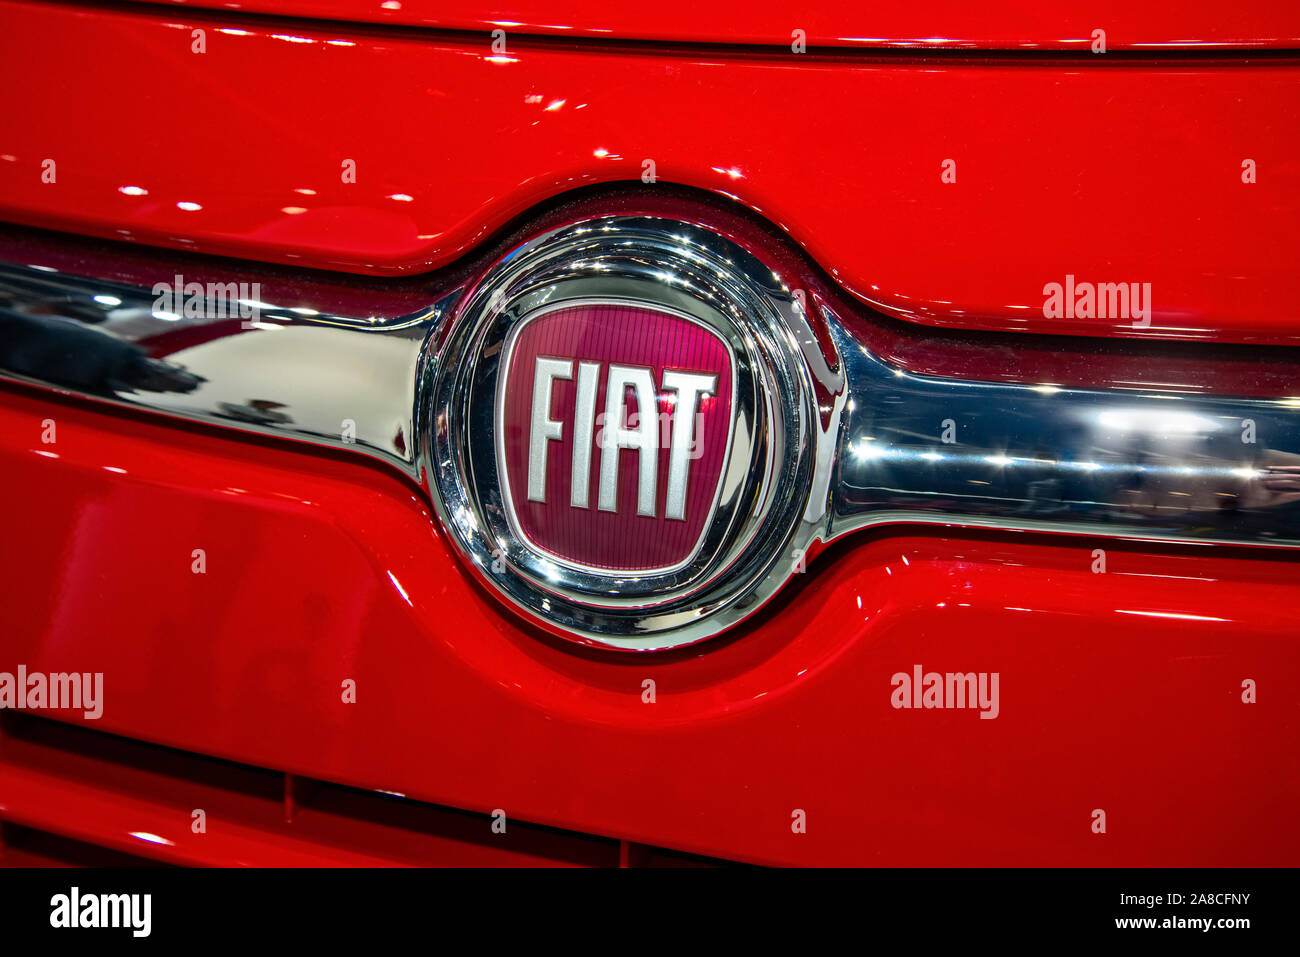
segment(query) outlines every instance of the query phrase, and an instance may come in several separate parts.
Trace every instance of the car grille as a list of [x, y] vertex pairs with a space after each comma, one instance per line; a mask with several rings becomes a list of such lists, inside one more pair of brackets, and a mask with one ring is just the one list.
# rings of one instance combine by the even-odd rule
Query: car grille
[[[507, 819], [505, 833], [493, 833], [491, 816], [203, 756], [14, 712], [0, 712], [0, 818], [6, 823], [0, 861], [9, 866], [75, 864], [105, 866], [168, 864], [215, 866], [685, 866], [723, 863], [649, 846]], [[194, 832], [197, 810], [204, 812], [204, 832]]]

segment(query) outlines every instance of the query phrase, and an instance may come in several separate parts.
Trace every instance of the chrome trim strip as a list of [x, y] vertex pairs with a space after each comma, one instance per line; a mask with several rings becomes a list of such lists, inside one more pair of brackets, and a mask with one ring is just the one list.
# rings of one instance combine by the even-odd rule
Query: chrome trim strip
[[162, 311], [152, 288], [68, 274], [47, 266], [0, 262], [0, 378], [246, 432], [290, 438], [373, 456], [418, 478], [417, 404], [428, 339], [460, 296], [460, 290], [429, 296], [428, 306], [410, 314], [385, 318], [326, 312], [318, 303], [253, 303], [247, 308], [256, 318], [243, 319], [234, 303], [221, 299], [194, 301], [193, 317]]
[[827, 531], [830, 539], [864, 527], [904, 522], [1070, 533], [1158, 542], [1208, 542], [1279, 546], [1300, 546], [1300, 402], [1151, 391], [1138, 392], [985, 382], [915, 375], [882, 362], [846, 335], [840, 322], [832, 321], [852, 387], [839, 452], [833, 511]]
[[[519, 611], [553, 630], [611, 647], [649, 651], [698, 641], [749, 617], [803, 567], [809, 548], [867, 527], [908, 523], [1049, 532], [1154, 542], [1300, 547], [1300, 400], [992, 382], [912, 373], [873, 354], [824, 301], [807, 302], [790, 290], [798, 278], [779, 275], [754, 255], [700, 227], [665, 218], [596, 217], [544, 234], [505, 254], [476, 285], [431, 284], [415, 310], [381, 318], [331, 310], [309, 292], [275, 303], [257, 302], [257, 319], [177, 316], [159, 308], [151, 287], [72, 274], [47, 265], [0, 261], [0, 378], [200, 422], [370, 455], [429, 487], [436, 512], [477, 575]], [[509, 533], [495, 479], [496, 454], [477, 447], [493, 430], [499, 351], [511, 324], [550, 304], [591, 297], [632, 298], [683, 311], [730, 337], [738, 408], [732, 456], [700, 552], [682, 569], [613, 578], [551, 564]], [[197, 312], [221, 312], [206, 299]]]

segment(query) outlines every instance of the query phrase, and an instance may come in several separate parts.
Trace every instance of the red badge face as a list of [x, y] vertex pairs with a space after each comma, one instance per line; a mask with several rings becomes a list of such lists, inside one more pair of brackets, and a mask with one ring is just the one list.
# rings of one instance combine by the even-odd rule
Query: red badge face
[[734, 355], [721, 334], [686, 316], [630, 303], [590, 301], [543, 309], [520, 322], [507, 340], [497, 395], [498, 465], [505, 507], [517, 536], [536, 551], [566, 565], [603, 572], [664, 572], [686, 564], [695, 556], [717, 502], [731, 440], [735, 383]]

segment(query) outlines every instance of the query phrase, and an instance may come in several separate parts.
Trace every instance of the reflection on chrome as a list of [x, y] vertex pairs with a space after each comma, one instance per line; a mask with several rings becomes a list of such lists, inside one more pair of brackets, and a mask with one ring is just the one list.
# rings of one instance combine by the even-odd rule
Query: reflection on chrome
[[43, 263], [0, 263], [0, 377], [248, 431], [266, 432], [373, 455], [416, 475], [415, 406], [426, 338], [459, 293], [455, 290], [406, 316], [347, 315], [311, 305], [239, 301], [259, 311], [256, 322], [225, 314], [224, 302], [210, 301], [193, 316], [158, 309], [152, 286], [127, 284], [68, 274]]
[[842, 348], [852, 389], [829, 538], [866, 526], [904, 522], [952, 524], [1067, 532], [1161, 541], [1212, 541], [1300, 545], [1300, 420], [1289, 401], [1106, 391], [969, 381], [914, 375], [889, 366], [844, 339]]

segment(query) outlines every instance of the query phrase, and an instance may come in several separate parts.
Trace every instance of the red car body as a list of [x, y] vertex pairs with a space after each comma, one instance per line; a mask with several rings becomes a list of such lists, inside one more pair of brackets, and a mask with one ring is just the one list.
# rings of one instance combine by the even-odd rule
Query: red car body
[[[465, 569], [429, 504], [429, 487], [349, 455], [162, 418], [11, 383], [0, 386], [0, 467], [8, 506], [0, 561], [0, 669], [104, 671], [109, 705], [100, 721], [54, 716], [113, 736], [13, 721], [0, 739], [0, 817], [14, 825], [146, 858], [204, 864], [631, 863], [674, 860], [667, 851], [766, 865], [1291, 865], [1300, 860], [1296, 553], [1241, 545], [1117, 543], [1102, 538], [906, 524], [856, 533], [827, 548], [766, 609], [726, 635], [671, 652], [631, 656], [572, 644], [516, 618]], [[1057, 18], [1032, 3], [882, 12], [840, 3], [806, 15], [764, 2], [716, 12], [674, 3], [650, 15], [596, 4], [361, 3], [356, 0], [97, 5], [0, 0], [0, 220], [112, 241], [120, 248], [13, 232], [5, 248], [40, 242], [73, 266], [128, 262], [135, 245], [319, 270], [344, 296], [403, 295], [432, 270], [455, 270], [581, 210], [688, 207], [695, 220], [799, 262], [817, 294], [889, 315], [900, 325], [857, 332], [910, 369], [985, 379], [1245, 395], [1283, 402], [1300, 394], [1296, 268], [1300, 194], [1300, 15], [1287, 3], [1225, 11], [1204, 3], [1077, 9]], [[918, 663], [1000, 673], [1004, 695], [998, 719], [891, 707], [891, 676]], [[1044, 315], [1043, 280], [1068, 273], [1148, 280], [1159, 293], [1149, 325]], [[1055, 347], [1052, 335], [1091, 336], [1106, 365]], [[647, 159], [674, 194], [637, 194]], [[1253, 352], [1188, 351], [1188, 339], [1256, 347]], [[207, 575], [191, 575], [190, 553], [206, 550]], [[58, 419], [57, 447], [39, 440], [48, 418]], [[41, 182], [44, 159], [58, 158], [57, 183]], [[356, 703], [339, 703], [342, 680], [356, 680]], [[193, 809], [208, 808], [208, 832], [192, 831]], [[1094, 28], [1107, 30], [1108, 52], [1091, 53]], [[40, 859], [12, 840], [14, 862]], [[491, 830], [498, 811], [520, 826]]]

